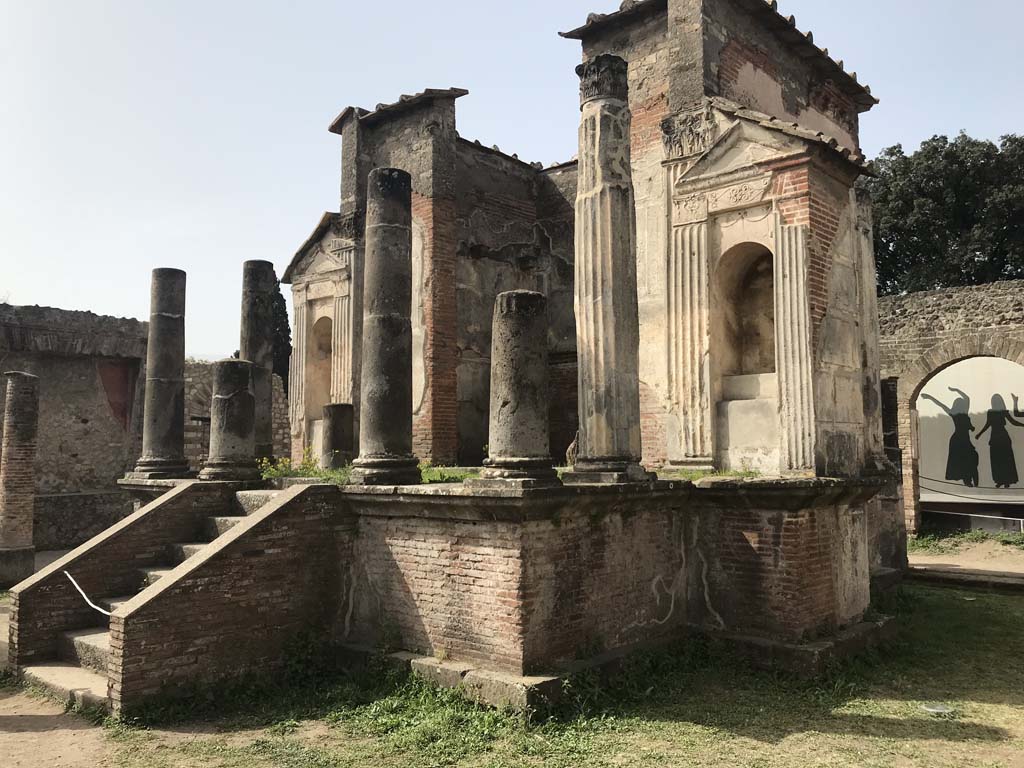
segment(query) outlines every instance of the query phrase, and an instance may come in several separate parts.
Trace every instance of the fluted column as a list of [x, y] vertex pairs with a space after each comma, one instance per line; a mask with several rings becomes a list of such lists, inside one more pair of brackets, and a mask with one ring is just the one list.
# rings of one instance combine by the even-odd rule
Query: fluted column
[[480, 478], [467, 481], [469, 487], [495, 487], [508, 486], [527, 488], [560, 485], [552, 464], [549, 433], [549, 400], [547, 348], [547, 302], [544, 294], [522, 290], [500, 293], [495, 302], [492, 327], [488, 453]]
[[305, 388], [305, 373], [307, 326], [307, 309], [305, 291], [293, 291], [293, 344], [289, 370], [289, 388], [288, 392], [290, 425], [292, 441], [292, 459], [297, 462], [302, 460], [304, 444], [306, 439]]
[[574, 472], [563, 477], [567, 483], [614, 483], [644, 481], [650, 478], [640, 467], [641, 443], [639, 383], [639, 328], [637, 295], [635, 209], [630, 160], [630, 123], [626, 61], [607, 53], [581, 65], [576, 70], [581, 79], [581, 122], [579, 136], [579, 172], [575, 214], [575, 301], [579, 379], [579, 450]]
[[246, 481], [259, 479], [255, 454], [255, 428], [256, 402], [253, 390], [253, 372], [256, 366], [249, 361], [236, 359], [221, 360], [214, 364], [209, 455], [203, 470], [199, 474], [200, 480], [217, 480]]
[[34, 571], [34, 548], [33, 539], [35, 484], [34, 464], [37, 444], [39, 399], [37, 376], [22, 372], [6, 372], [6, 393], [3, 414], [3, 435], [0, 444], [0, 589], [6, 589], [32, 575]]
[[412, 350], [411, 305], [412, 286], [411, 177], [406, 171], [379, 167], [370, 172], [368, 181], [365, 250], [362, 355], [359, 413], [359, 457], [354, 463], [351, 483], [367, 485], [415, 484], [421, 481], [418, 463], [412, 452]]
[[776, 216], [775, 290], [776, 356], [780, 396], [782, 469], [788, 471], [807, 471], [815, 468], [815, 429], [811, 359], [811, 329], [807, 288], [806, 228], [798, 225], [785, 225]]
[[255, 423], [256, 457], [270, 459], [273, 455], [272, 401], [272, 377], [274, 354], [274, 336], [273, 303], [277, 282], [273, 264], [267, 261], [252, 260], [244, 262], [241, 319], [240, 358], [253, 363], [253, 390], [255, 398]]
[[185, 306], [186, 273], [178, 269], [162, 268], [153, 270], [151, 289], [151, 310], [148, 337], [142, 453], [134, 471], [127, 478], [136, 480], [189, 477], [191, 473], [184, 452], [184, 410]]

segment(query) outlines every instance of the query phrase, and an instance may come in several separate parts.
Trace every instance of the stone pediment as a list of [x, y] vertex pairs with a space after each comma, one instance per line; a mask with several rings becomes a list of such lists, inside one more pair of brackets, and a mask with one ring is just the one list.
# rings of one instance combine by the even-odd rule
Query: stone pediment
[[801, 139], [785, 135], [741, 121], [733, 121], [727, 125], [714, 142], [709, 145], [702, 153], [691, 158], [685, 171], [677, 176], [676, 189], [689, 186], [698, 179], [710, 179], [752, 169], [758, 164], [801, 154], [807, 151], [807, 146]]
[[351, 266], [351, 259], [355, 244], [348, 240], [328, 235], [322, 241], [311, 246], [298, 262], [292, 272], [291, 276], [295, 282], [323, 276], [332, 272], [343, 271], [347, 272]]

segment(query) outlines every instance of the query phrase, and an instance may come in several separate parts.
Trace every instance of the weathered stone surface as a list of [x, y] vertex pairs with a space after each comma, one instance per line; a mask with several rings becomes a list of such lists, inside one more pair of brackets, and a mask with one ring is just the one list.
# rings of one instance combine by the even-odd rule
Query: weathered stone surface
[[323, 450], [320, 462], [321, 467], [328, 469], [337, 469], [351, 462], [354, 456], [354, 410], [352, 404], [334, 404], [323, 407]]
[[362, 359], [360, 406], [359, 458], [355, 461], [352, 482], [358, 484], [409, 484], [420, 482], [418, 463], [412, 452], [412, 333], [410, 317], [412, 285], [411, 240], [411, 178], [407, 172], [389, 167], [371, 170], [368, 182]]
[[256, 404], [256, 455], [258, 459], [272, 458], [274, 448], [272, 414], [273, 393], [272, 387], [273, 351], [273, 302], [277, 281], [272, 262], [254, 260], [245, 262], [243, 266], [243, 280], [239, 358], [253, 362], [253, 386]]
[[151, 309], [147, 355], [142, 455], [131, 476], [136, 479], [150, 479], [184, 477], [190, 473], [184, 454], [184, 408], [185, 304], [186, 274], [181, 270], [166, 268], [152, 270]]
[[580, 170], [576, 203], [576, 271], [575, 294], [579, 371], [579, 450], [574, 472], [565, 478], [566, 482], [628, 482], [648, 479], [639, 465], [641, 449], [639, 381], [639, 326], [636, 273], [636, 224], [630, 164], [630, 113], [627, 101], [627, 62], [614, 55], [602, 55], [576, 68], [581, 81]]
[[253, 393], [253, 363], [244, 360], [230, 359], [215, 363], [214, 384], [211, 411], [210, 453], [205, 466], [199, 476], [200, 480], [225, 480], [240, 481], [257, 479], [259, 475], [255, 460], [255, 397]]
[[558, 483], [557, 476], [552, 467], [549, 443], [548, 404], [547, 326], [546, 299], [543, 294], [527, 291], [512, 291], [499, 294], [495, 303], [492, 327], [489, 451], [480, 479], [469, 481], [470, 485], [497, 483], [527, 484], [533, 486]]
[[38, 424], [39, 386], [37, 377], [27, 373], [10, 371], [4, 374], [7, 381], [3, 418], [4, 429], [0, 449], [0, 588], [8, 588], [33, 573], [33, 514], [35, 498], [35, 480], [34, 469]]

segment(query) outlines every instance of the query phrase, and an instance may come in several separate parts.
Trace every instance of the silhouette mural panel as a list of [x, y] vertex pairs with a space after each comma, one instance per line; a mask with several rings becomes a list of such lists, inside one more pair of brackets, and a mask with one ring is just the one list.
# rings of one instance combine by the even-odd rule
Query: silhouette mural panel
[[[1024, 367], [1007, 360], [996, 358], [971, 358], [944, 369], [929, 380], [918, 396], [919, 464], [922, 501], [1001, 502], [1024, 502], [1024, 488], [1021, 484], [1018, 457], [1024, 454], [1024, 418], [1020, 398], [1024, 393]], [[1015, 507], [1005, 510], [1024, 517], [1024, 507]]]

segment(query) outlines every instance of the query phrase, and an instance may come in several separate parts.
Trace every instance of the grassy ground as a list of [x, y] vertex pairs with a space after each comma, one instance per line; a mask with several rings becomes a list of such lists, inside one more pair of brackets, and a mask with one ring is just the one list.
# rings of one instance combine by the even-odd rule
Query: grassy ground
[[991, 533], [979, 530], [963, 532], [931, 532], [924, 530], [920, 535], [908, 537], [908, 549], [909, 553], [934, 554], [946, 554], [955, 552], [959, 549], [973, 545], [993, 541], [1008, 547], [1024, 550], [1024, 534], [1018, 533]]
[[[1024, 668], [1019, 659], [1020, 638], [1024, 637], [1024, 597], [911, 587], [896, 601], [902, 629], [900, 642], [891, 649], [838, 668], [813, 684], [751, 669], [694, 642], [673, 652], [641, 657], [610, 686], [600, 688], [591, 680], [575, 680], [569, 691], [569, 703], [558, 716], [530, 726], [514, 715], [482, 709], [415, 679], [376, 674], [348, 680], [330, 676], [326, 670], [293, 670], [288, 691], [233, 691], [225, 701], [207, 701], [193, 713], [169, 710], [153, 713], [151, 729], [109, 722], [107, 729], [116, 764], [125, 768], [156, 768], [270, 766], [308, 768], [459, 765], [493, 768], [517, 766], [744, 766], [762, 768], [793, 766], [1024, 766]], [[921, 706], [938, 702], [949, 712], [932, 715]]]

